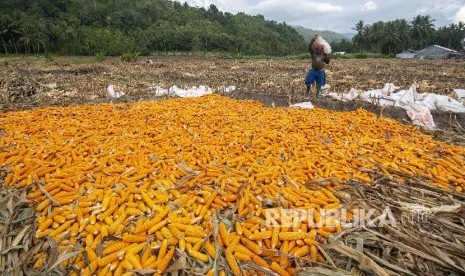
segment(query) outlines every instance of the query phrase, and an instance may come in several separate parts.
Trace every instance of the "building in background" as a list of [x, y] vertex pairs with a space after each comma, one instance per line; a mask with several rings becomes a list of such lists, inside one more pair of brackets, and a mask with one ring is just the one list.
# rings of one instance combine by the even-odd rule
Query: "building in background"
[[413, 50], [408, 49], [406, 50], [405, 50], [398, 54], [396, 54], [396, 58], [406, 59], [410, 59], [415, 58], [415, 57], [418, 52]]
[[433, 45], [419, 51], [416, 55], [415, 58], [422, 59], [446, 59], [455, 58], [461, 56], [461, 54], [457, 51], [450, 49], [437, 45]]

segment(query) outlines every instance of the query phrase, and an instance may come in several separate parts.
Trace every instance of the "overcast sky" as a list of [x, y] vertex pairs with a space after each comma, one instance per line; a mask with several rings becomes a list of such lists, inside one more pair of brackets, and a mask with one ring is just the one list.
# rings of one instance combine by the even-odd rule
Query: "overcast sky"
[[221, 11], [235, 14], [239, 12], [244, 12], [251, 15], [261, 14], [268, 20], [274, 20], [278, 22], [285, 22], [290, 25], [297, 25], [318, 30], [332, 30], [340, 33], [355, 32], [351, 30], [359, 20], [363, 20], [367, 24], [371, 24], [377, 21], [389, 21], [397, 19], [406, 19], [410, 21], [417, 15], [430, 15], [434, 20], [435, 27], [440, 27], [461, 21], [465, 22], [465, 0], [438, 0], [434, 1], [430, 0], [324, 0], [320, 1], [312, 0], [186, 0], [177, 0], [182, 3], [187, 2], [190, 6], [207, 7], [212, 3]]

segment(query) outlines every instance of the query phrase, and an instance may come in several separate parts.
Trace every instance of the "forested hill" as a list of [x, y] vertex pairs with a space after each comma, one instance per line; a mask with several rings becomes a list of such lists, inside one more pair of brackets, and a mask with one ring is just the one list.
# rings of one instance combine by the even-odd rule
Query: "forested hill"
[[40, 53], [49, 52], [72, 55], [117, 55], [136, 52], [147, 54], [154, 51], [222, 51], [247, 55], [272, 55], [276, 56], [300, 53], [305, 51], [305, 41], [294, 28], [285, 24], [267, 20], [262, 15], [252, 16], [241, 13], [235, 15], [221, 12], [212, 4], [208, 9], [191, 7], [177, 2], [160, 0], [0, 0], [0, 53]]
[[294, 26], [294, 27], [299, 34], [303, 37], [306, 42], [310, 42], [311, 39], [314, 34], [317, 34], [321, 36], [326, 40], [329, 42], [342, 42], [340, 41], [345, 40], [347, 41], [351, 39], [347, 37], [346, 36], [332, 31], [326, 30], [322, 31], [310, 29], [299, 26]]

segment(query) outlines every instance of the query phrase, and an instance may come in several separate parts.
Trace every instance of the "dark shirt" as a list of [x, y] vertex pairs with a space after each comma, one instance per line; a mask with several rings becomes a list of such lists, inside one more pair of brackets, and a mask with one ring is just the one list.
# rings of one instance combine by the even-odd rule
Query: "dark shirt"
[[317, 54], [315, 48], [315, 46], [313, 42], [311, 42], [308, 47], [308, 51], [310, 52], [312, 61], [312, 68], [317, 69], [315, 70], [320, 70], [324, 69], [326, 64], [329, 64], [330, 58], [329, 54], [321, 53], [322, 54]]

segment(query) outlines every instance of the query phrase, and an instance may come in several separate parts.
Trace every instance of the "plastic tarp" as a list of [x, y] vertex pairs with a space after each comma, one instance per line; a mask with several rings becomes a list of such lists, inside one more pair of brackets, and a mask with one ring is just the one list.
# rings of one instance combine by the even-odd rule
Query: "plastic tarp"
[[195, 97], [199, 97], [213, 93], [212, 89], [206, 86], [200, 86], [198, 87], [194, 86], [190, 88], [186, 89], [181, 89], [174, 85], [170, 89], [170, 93], [183, 98]]
[[423, 104], [427, 106], [432, 110], [449, 111], [449, 112], [460, 113], [465, 112], [465, 107], [463, 104], [456, 100], [444, 95], [439, 95], [431, 93], [422, 93], [424, 94], [419, 94], [419, 99], [420, 97], [419, 103]]
[[454, 92], [457, 100], [461, 102], [465, 100], [465, 89], [454, 89]]
[[403, 107], [407, 106], [412, 103], [419, 101], [419, 99], [418, 95], [416, 91], [416, 87], [415, 86], [411, 86], [409, 90], [403, 90], [396, 93], [393, 93], [392, 98], [396, 100], [395, 105], [396, 106]]
[[426, 106], [414, 103], [409, 103], [405, 108], [407, 114], [411, 119], [413, 124], [425, 127], [429, 129], [433, 129], [436, 128], [434, 121], [429, 108]]
[[353, 89], [344, 94], [331, 92], [327, 94], [329, 96], [335, 99], [343, 101], [349, 101], [358, 98], [371, 103], [382, 106], [388, 105], [400, 107], [406, 109], [407, 113], [412, 120], [414, 124], [424, 126], [430, 128], [435, 128], [431, 113], [431, 110], [447, 111], [449, 112], [460, 113], [465, 112], [465, 106], [460, 101], [465, 99], [465, 90], [461, 89], [456, 89], [454, 90], [457, 100], [444, 95], [439, 95], [432, 93], [417, 93], [415, 85], [413, 85], [407, 90], [395, 91], [400, 88], [391, 83], [387, 83], [382, 89], [377, 89], [359, 93]]
[[353, 88], [347, 93], [339, 93], [331, 92], [327, 94], [329, 96], [337, 100], [339, 100], [345, 102], [350, 101], [356, 99], [359, 95], [359, 93]]
[[300, 103], [297, 103], [290, 106], [291, 107], [298, 108], [309, 109], [313, 109], [314, 107], [312, 103], [310, 102], [304, 102]]
[[[156, 97], [163, 96], [176, 96], [184, 98], [195, 97], [199, 97], [213, 93], [213, 89], [207, 86], [202, 85], [198, 87], [195, 86], [185, 89], [180, 88], [175, 85], [167, 89], [160, 86], [149, 87], [149, 89]], [[223, 86], [218, 88], [218, 91], [225, 93], [230, 93], [236, 90], [235, 86]]]
[[125, 95], [125, 93], [121, 91], [116, 91], [115, 92], [114, 87], [113, 85], [109, 85], [107, 89], [107, 95], [111, 98], [115, 99], [119, 98], [124, 95]]

